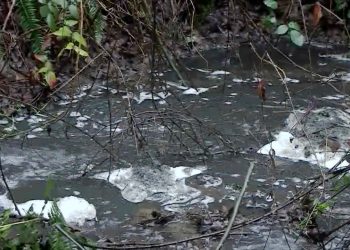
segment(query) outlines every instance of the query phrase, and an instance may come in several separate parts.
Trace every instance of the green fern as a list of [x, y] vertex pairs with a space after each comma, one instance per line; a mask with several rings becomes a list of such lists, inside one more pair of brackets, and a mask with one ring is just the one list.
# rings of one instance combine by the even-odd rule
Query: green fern
[[97, 43], [100, 43], [102, 39], [103, 31], [105, 27], [106, 24], [104, 15], [101, 13], [100, 8], [97, 3], [96, 0], [88, 0], [86, 1], [88, 14], [90, 20], [92, 20], [92, 27], [94, 35], [94, 37]]
[[105, 21], [105, 17], [100, 13], [102, 12], [98, 12], [95, 19], [93, 24], [94, 32], [94, 37], [96, 40], [96, 42], [100, 44], [105, 26], [106, 22]]
[[49, 214], [50, 221], [53, 227], [52, 231], [50, 233], [49, 238], [49, 242], [51, 249], [56, 250], [66, 250], [74, 249], [74, 245], [63, 236], [62, 233], [54, 226], [57, 225], [64, 229], [66, 229], [64, 217], [59, 209], [57, 204], [54, 200], [53, 203], [51, 210]]
[[23, 29], [27, 32], [28, 31], [30, 35], [30, 39], [32, 44], [32, 50], [36, 53], [40, 51], [42, 42], [43, 42], [43, 37], [40, 32], [40, 27], [39, 20], [36, 15], [39, 11], [38, 5], [38, 1], [36, 0], [21, 0], [17, 1], [17, 6], [19, 10], [20, 18], [20, 24]]

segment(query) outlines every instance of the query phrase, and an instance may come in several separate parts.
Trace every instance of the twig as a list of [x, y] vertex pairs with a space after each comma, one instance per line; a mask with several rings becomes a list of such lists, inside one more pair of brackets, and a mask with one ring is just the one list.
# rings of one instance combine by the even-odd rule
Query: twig
[[235, 219], [238, 212], [239, 207], [243, 196], [247, 187], [248, 182], [253, 170], [254, 166], [255, 166], [254, 162], [250, 162], [250, 166], [247, 173], [243, 186], [236, 202], [235, 205], [231, 218], [225, 232], [216, 248], [216, 250], [220, 250], [222, 248], [223, 244], [229, 235], [231, 229], [233, 225]]
[[[4, 173], [3, 170], [1, 158], [1, 154], [0, 156], [0, 172], [1, 170], [2, 179], [5, 185], [6, 189], [8, 192], [10, 196], [10, 198], [14, 205], [15, 209], [20, 217], [21, 216], [22, 216], [20, 211], [16, 203], [13, 195], [9, 187]], [[1, 152], [1, 147], [0, 149], [0, 154]]]
[[13, 9], [16, 3], [16, 0], [13, 0], [8, 13], [5, 19], [2, 29], [2, 31], [5, 31], [7, 26], [7, 24], [11, 15], [13, 11]]

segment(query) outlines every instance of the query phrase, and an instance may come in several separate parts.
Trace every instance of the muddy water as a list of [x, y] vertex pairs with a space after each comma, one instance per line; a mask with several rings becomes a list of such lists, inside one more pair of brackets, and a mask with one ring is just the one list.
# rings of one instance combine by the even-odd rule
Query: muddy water
[[[204, 53], [205, 61], [199, 57], [187, 60], [186, 76], [190, 79], [192, 87], [210, 88], [206, 92], [196, 95], [178, 95], [189, 112], [204, 122], [195, 128], [201, 133], [204, 145], [210, 146], [213, 157], [204, 157], [199, 147], [189, 141], [193, 153], [188, 155], [188, 149], [170, 138], [166, 128], [152, 117], [140, 116], [141, 128], [148, 144], [142, 149], [135, 147], [135, 138], [127, 129], [127, 115], [124, 111], [128, 101], [124, 97], [125, 93], [113, 91], [116, 87], [111, 83], [112, 92], [107, 94], [105, 83], [97, 83], [88, 91], [84, 88], [74, 103], [67, 104], [63, 101], [51, 104], [46, 111], [15, 123], [17, 131], [27, 131], [23, 136], [19, 135], [17, 139], [8, 139], [1, 142], [3, 166], [17, 202], [23, 202], [34, 199], [42, 199], [48, 178], [54, 180], [55, 186], [51, 197], [61, 197], [73, 195], [86, 199], [96, 207], [98, 221], [88, 223], [84, 229], [89, 235], [105, 237], [120, 241], [159, 242], [182, 239], [215, 229], [214, 225], [199, 226], [191, 214], [225, 215], [240, 191], [250, 160], [257, 162], [241, 207], [239, 219], [250, 218], [264, 214], [273, 206], [269, 194], [273, 193], [275, 202], [282, 204], [305, 184], [305, 179], [320, 172], [318, 167], [305, 162], [295, 162], [285, 159], [276, 159], [277, 169], [271, 169], [268, 157], [255, 154], [259, 148], [273, 139], [271, 135], [283, 128], [285, 120], [293, 109], [288, 99], [287, 90], [291, 96], [294, 108], [307, 108], [311, 103], [318, 108], [328, 106], [344, 109], [348, 97], [344, 96], [339, 101], [322, 98], [338, 94], [335, 87], [345, 95], [349, 93], [348, 82], [339, 80], [330, 82], [332, 86], [291, 65], [281, 55], [271, 51], [271, 57], [291, 79], [286, 90], [273, 67], [263, 64], [249, 47], [241, 47], [240, 60], [221, 50]], [[166, 211], [160, 202], [149, 200], [134, 204], [124, 199], [119, 189], [107, 182], [93, 178], [94, 174], [114, 169], [135, 166], [153, 166], [163, 164], [173, 167], [182, 166], [206, 166], [208, 170], [186, 179], [187, 185], [201, 191], [201, 197], [210, 197], [216, 200], [211, 203], [195, 202], [178, 207], [173, 211]], [[225, 249], [286, 249], [312, 249], [317, 247], [289, 230], [274, 217], [242, 229], [249, 235], [235, 236], [225, 244]], [[323, 48], [313, 47], [309, 49], [284, 48], [294, 61], [303, 67], [312, 66], [313, 71], [325, 76], [349, 69], [349, 62], [323, 57], [319, 55], [342, 52], [335, 48]], [[152, 211], [160, 211], [163, 215], [175, 214], [170, 223], [142, 226], [140, 222], [150, 219]], [[263, 107], [256, 93], [256, 76], [266, 80], [266, 94], [268, 99]], [[154, 110], [154, 102], [147, 100], [139, 104], [131, 99], [133, 111], [145, 114]], [[232, 148], [240, 154], [228, 154], [227, 150], [209, 130], [208, 126], [220, 132], [220, 136], [232, 142]], [[110, 164], [107, 152], [102, 148], [109, 142], [110, 123], [114, 129], [114, 142], [112, 150], [115, 154], [115, 160]], [[216, 243], [213, 239], [179, 246], [180, 249], [212, 248]], [[50, 136], [46, 131], [45, 122], [66, 111], [65, 121], [52, 121]], [[181, 106], [173, 95], [166, 99], [173, 110], [181, 110]], [[166, 72], [160, 80], [176, 82], [176, 78], [172, 72]], [[212, 73], [223, 70], [231, 73], [226, 75]], [[159, 109], [166, 108], [168, 104], [156, 103]], [[4, 129], [11, 127], [11, 122], [0, 126]], [[343, 199], [343, 205], [348, 205], [350, 200]], [[107, 98], [111, 99], [109, 113]], [[222, 229], [222, 224], [218, 223], [216, 229]], [[35, 127], [44, 129], [31, 131]], [[184, 142], [188, 140], [182, 133]]]

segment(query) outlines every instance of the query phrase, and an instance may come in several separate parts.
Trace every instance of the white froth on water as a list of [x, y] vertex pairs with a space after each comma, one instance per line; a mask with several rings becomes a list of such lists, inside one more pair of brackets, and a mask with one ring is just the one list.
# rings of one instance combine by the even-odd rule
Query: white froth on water
[[[348, 127], [350, 123], [350, 115], [342, 110], [330, 107], [323, 107], [323, 108], [311, 110], [307, 112], [304, 110], [297, 110], [289, 115], [285, 122], [286, 125], [284, 129], [275, 135], [275, 140], [267, 144], [257, 151], [258, 153], [265, 154], [272, 153], [279, 157], [287, 158], [296, 161], [306, 161], [327, 168], [331, 168], [340, 162], [345, 153], [349, 148], [348, 138], [350, 138], [350, 131]], [[350, 164], [344, 160], [338, 167], [343, 167]]]
[[[305, 139], [301, 139], [295, 138], [290, 132], [282, 131], [277, 135], [275, 140], [259, 149], [257, 153], [268, 155], [271, 150], [273, 149], [276, 156], [290, 159], [294, 161], [298, 161], [300, 160], [305, 161], [322, 166], [322, 167], [331, 168], [343, 157], [344, 153], [340, 152], [330, 152], [326, 150], [318, 149], [310, 149], [310, 143]], [[340, 164], [340, 167], [350, 165], [346, 160]]]
[[319, 57], [324, 58], [330, 58], [342, 61], [350, 61], [350, 59], [348, 53], [344, 53], [342, 54], [320, 54]]
[[222, 70], [217, 70], [215, 71], [214, 71], [210, 73], [212, 76], [217, 75], [227, 75], [232, 73]]
[[[173, 168], [165, 165], [157, 167], [136, 167], [124, 168], [115, 170], [110, 173], [109, 182], [119, 188], [124, 199], [134, 203], [138, 203], [147, 200], [157, 201], [164, 205], [170, 206], [172, 204], [188, 204], [193, 200], [199, 198], [200, 200], [201, 193], [200, 191], [185, 184], [185, 179], [191, 176], [197, 175], [203, 172], [206, 168], [205, 166], [191, 167], [186, 167], [182, 166]], [[104, 173], [96, 174], [93, 178], [107, 180], [109, 173], [105, 171]]]
[[196, 88], [198, 89], [193, 88], [190, 88], [186, 89], [186, 90], [182, 92], [182, 94], [187, 95], [198, 95], [202, 93], [206, 92], [210, 89], [208, 88]]
[[[76, 225], [81, 226], [88, 220], [92, 220], [96, 218], [96, 210], [94, 206], [85, 200], [85, 199], [73, 196], [69, 196], [58, 199], [57, 205], [65, 220], [67, 224], [72, 225]], [[37, 200], [32, 200], [22, 203], [18, 203], [17, 206], [23, 216], [30, 212], [40, 215], [47, 219], [49, 218], [49, 214], [51, 210], [53, 205], [53, 201]], [[0, 206], [6, 209], [10, 209], [13, 214], [17, 214], [17, 213], [13, 204], [7, 197], [6, 195], [0, 195]]]

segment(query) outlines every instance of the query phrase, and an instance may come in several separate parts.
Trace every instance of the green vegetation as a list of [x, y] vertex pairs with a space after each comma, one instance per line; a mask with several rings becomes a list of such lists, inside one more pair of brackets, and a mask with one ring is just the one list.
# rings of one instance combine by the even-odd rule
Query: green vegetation
[[1, 249], [51, 249], [55, 250], [76, 249], [80, 244], [77, 242], [87, 242], [85, 238], [69, 233], [69, 228], [65, 223], [64, 219], [58, 208], [58, 207], [55, 201], [49, 216], [50, 216], [49, 220], [45, 220], [30, 212], [28, 213], [30, 214], [18, 220], [10, 217], [10, 210], [6, 210], [0, 214], [0, 243]]
[[[52, 89], [56, 86], [56, 75], [53, 67], [51, 61], [60, 57], [66, 51], [75, 53], [78, 58], [77, 61], [78, 63], [79, 56], [88, 57], [88, 45], [86, 39], [90, 34], [97, 43], [101, 42], [105, 20], [96, 1], [92, 0], [87, 1], [73, 0], [19, 0], [17, 4], [19, 11], [20, 24], [26, 36], [28, 36], [35, 59], [38, 61], [38, 72], [42, 77], [47, 85]], [[52, 47], [57, 44], [61, 51], [52, 55]]]

